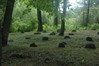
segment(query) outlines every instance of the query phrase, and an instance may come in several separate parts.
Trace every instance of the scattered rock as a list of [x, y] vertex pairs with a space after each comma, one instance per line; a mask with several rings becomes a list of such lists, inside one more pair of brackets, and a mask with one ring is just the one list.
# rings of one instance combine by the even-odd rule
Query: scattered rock
[[64, 42], [60, 43], [59, 43], [58, 47], [63, 48], [65, 48], [66, 43]]
[[78, 32], [76, 30], [72, 30], [72, 32]]
[[69, 33], [69, 35], [75, 35], [73, 33]]
[[59, 36], [64, 36], [64, 34], [60, 33], [59, 32]]
[[65, 36], [64, 39], [70, 39], [70, 36]]
[[31, 37], [27, 37], [24, 39], [31, 39]]
[[46, 33], [48, 31], [44, 30], [43, 29], [43, 33]]
[[69, 65], [70, 64], [74, 64], [74, 62], [73, 61], [69, 61], [68, 64]]
[[30, 44], [30, 47], [36, 47], [38, 46], [34, 43]]
[[65, 42], [61, 42], [65, 45], [68, 43]]
[[7, 42], [14, 42], [14, 40], [10, 40]]
[[92, 28], [91, 30], [96, 30], [96, 28]]
[[23, 54], [19, 53], [17, 53], [13, 54], [15, 53], [11, 54], [10, 58], [11, 57], [16, 58], [25, 58], [25, 56]]
[[22, 33], [26, 33], [24, 31], [20, 31]]
[[60, 29], [57, 29], [57, 32], [60, 32]]
[[93, 49], [97, 49], [96, 48], [95, 44], [91, 43], [87, 43], [89, 44], [86, 44], [85, 48]]
[[40, 32], [36, 32], [34, 33], [35, 35], [42, 34]]
[[33, 56], [29, 55], [26, 55], [22, 53], [13, 53], [8, 57], [15, 58], [23, 58], [21, 59], [27, 58], [31, 58]]
[[55, 34], [57, 33], [53, 32], [48, 35], [57, 35]]
[[49, 58], [45, 58], [44, 62], [47, 63], [49, 63], [51, 59]]
[[97, 35], [99, 35], [99, 32], [97, 32]]
[[86, 37], [86, 41], [93, 41], [92, 37]]
[[45, 41], [49, 40], [49, 38], [47, 37], [43, 37], [42, 40]]

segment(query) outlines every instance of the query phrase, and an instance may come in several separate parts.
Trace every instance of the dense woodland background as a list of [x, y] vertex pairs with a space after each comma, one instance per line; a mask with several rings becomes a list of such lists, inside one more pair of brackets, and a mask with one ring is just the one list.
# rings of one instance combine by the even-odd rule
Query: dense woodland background
[[[37, 7], [41, 12], [41, 16], [43, 25], [43, 29], [46, 30], [55, 30], [56, 28], [59, 29], [61, 25], [60, 26], [61, 20], [62, 7], [63, 3], [62, 0], [53, 0], [45, 1], [47, 0], [42, 1], [42, 0], [41, 1], [37, 0], [38, 1], [26, 0], [16, 0], [14, 7], [14, 9], [12, 19], [12, 25], [10, 31], [11, 32], [15, 32], [24, 30], [25, 31], [32, 31], [37, 30], [38, 21], [37, 14]], [[99, 17], [98, 19], [99, 13], [99, 4], [98, 0], [90, 0], [90, 4], [89, 5], [87, 0], [81, 0], [77, 3], [80, 4], [77, 7], [71, 8], [71, 4], [68, 2], [67, 1], [66, 11], [67, 9], [65, 18], [66, 22], [65, 25], [66, 30], [78, 29], [79, 30], [87, 29], [88, 26], [88, 29], [98, 29], [99, 27]], [[1, 5], [2, 9], [0, 9], [0, 19], [2, 19], [1, 21], [3, 21], [3, 16], [5, 12], [6, 6], [6, 0], [4, 0], [4, 1]], [[88, 10], [89, 9], [89, 15], [90, 16], [86, 16], [88, 15]], [[88, 5], [90, 6], [89, 7], [89, 8], [88, 7]]]

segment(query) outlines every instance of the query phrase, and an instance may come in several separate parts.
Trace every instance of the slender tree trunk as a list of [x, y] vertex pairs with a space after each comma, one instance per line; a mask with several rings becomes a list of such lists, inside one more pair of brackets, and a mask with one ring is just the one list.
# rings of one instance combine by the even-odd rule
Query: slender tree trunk
[[54, 24], [57, 28], [58, 24], [58, 17], [57, 15], [54, 19]]
[[84, 5], [83, 8], [83, 20], [81, 25], [84, 26], [85, 26], [86, 21], [85, 20], [85, 6], [86, 8], [85, 4], [85, 0], [83, 0]]
[[88, 26], [89, 20], [89, 12], [90, 4], [90, 0], [88, 0], [88, 2], [87, 13], [86, 24], [85, 26]]
[[2, 46], [7, 46], [8, 38], [10, 28], [11, 24], [12, 16], [13, 9], [15, 0], [7, 0], [6, 10], [5, 13], [3, 22], [2, 27], [3, 25], [2, 32]]
[[64, 35], [65, 27], [65, 18], [67, 5], [67, 0], [64, 0], [64, 1], [63, 5], [64, 3], [63, 10], [63, 14], [61, 20], [61, 27], [60, 34], [58, 35], [63, 36]]
[[85, 26], [84, 25], [85, 21], [85, 14], [83, 10], [83, 20], [81, 25]]
[[38, 8], [37, 10], [37, 14], [38, 18], [38, 31], [41, 31], [39, 32], [43, 31], [42, 19], [41, 12]]
[[0, 21], [0, 66], [2, 66], [1, 62], [2, 58], [2, 37], [1, 32], [2, 34], [1, 23], [1, 19]]
[[63, 36], [64, 35], [65, 27], [65, 20], [63, 18], [61, 21], [61, 27], [60, 34], [58, 35]]
[[[2, 22], [1, 24], [2, 18], [0, 18], [0, 66], [2, 66]], [[2, 2], [2, 0], [0, 0], [0, 9], [2, 9], [1, 5], [3, 5]]]
[[54, 24], [57, 28], [58, 24], [58, 14], [59, 2], [58, 0], [55, 0], [55, 7], [56, 5], [55, 10], [56, 14], [55, 15], [54, 20]]

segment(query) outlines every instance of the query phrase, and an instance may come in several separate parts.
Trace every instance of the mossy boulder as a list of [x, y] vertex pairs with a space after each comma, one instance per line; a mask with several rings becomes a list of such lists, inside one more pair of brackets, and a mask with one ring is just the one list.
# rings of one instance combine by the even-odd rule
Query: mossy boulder
[[8, 42], [14, 42], [14, 40], [8, 40]]
[[64, 36], [64, 39], [70, 39], [70, 36]]
[[25, 33], [25, 31], [20, 31], [21, 33]]
[[49, 39], [49, 37], [43, 37], [42, 40], [44, 41], [48, 41]]
[[63, 48], [65, 48], [65, 45], [68, 43], [63, 42], [61, 43], [59, 43], [58, 47]]
[[40, 32], [36, 32], [33, 34], [37, 35], [42, 34]]
[[55, 34], [57, 33], [53, 32], [48, 35], [57, 35]]
[[86, 37], [86, 41], [93, 41], [92, 37]]
[[72, 30], [72, 32], [78, 32], [76, 30]]
[[47, 31], [45, 30], [41, 31], [44, 33], [47, 33]]
[[69, 33], [69, 35], [75, 35], [73, 33]]
[[34, 43], [30, 44], [30, 47], [36, 47], [38, 46]]
[[97, 32], [97, 35], [99, 35], [99, 32]]
[[96, 30], [96, 28], [92, 28], [91, 30]]
[[19, 52], [21, 53], [10, 53], [12, 54], [8, 57], [13, 58], [21, 58], [19, 59], [31, 58], [32, 56], [24, 54], [25, 53]]
[[60, 29], [57, 29], [58, 34], [60, 31]]
[[27, 37], [24, 39], [31, 39], [31, 37]]
[[65, 45], [67, 45], [67, 43], [65, 42], [61, 42]]
[[93, 49], [97, 49], [96, 48], [95, 44], [91, 43], [87, 43], [89, 44], [86, 44], [85, 48]]

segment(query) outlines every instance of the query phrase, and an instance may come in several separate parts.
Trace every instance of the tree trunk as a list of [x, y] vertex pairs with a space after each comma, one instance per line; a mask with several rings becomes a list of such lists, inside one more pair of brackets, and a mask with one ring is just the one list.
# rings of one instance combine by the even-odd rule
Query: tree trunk
[[58, 18], [59, 17], [55, 16], [54, 20], [54, 24], [57, 28], [58, 24]]
[[7, 0], [6, 10], [5, 13], [3, 22], [2, 27], [3, 25], [2, 32], [2, 46], [7, 46], [8, 38], [10, 28], [11, 24], [12, 16], [13, 9], [15, 0]]
[[41, 31], [39, 32], [43, 31], [42, 19], [41, 12], [38, 8], [37, 10], [37, 14], [38, 18], [38, 31]]
[[90, 0], [88, 0], [88, 2], [87, 13], [86, 24], [85, 26], [88, 26], [89, 20], [89, 12], [90, 4]]
[[60, 34], [60, 36], [64, 36], [65, 26], [65, 20], [63, 18], [61, 21], [61, 28], [59, 36]]
[[2, 37], [1, 32], [2, 34], [1, 25], [1, 19], [0, 21], [0, 66], [3, 66], [1, 65], [2, 55]]
[[67, 5], [67, 0], [64, 0], [64, 1], [63, 5], [64, 3], [63, 8], [63, 14], [61, 20], [61, 27], [60, 34], [58, 35], [63, 36], [64, 35], [65, 27], [65, 18]]
[[86, 19], [85, 13], [85, 9], [86, 5], [85, 4], [85, 0], [83, 2], [83, 20], [81, 24], [83, 26], [85, 26], [86, 22], [86, 20], [85, 17]]
[[56, 11], [54, 18], [54, 24], [57, 28], [58, 24], [58, 14], [59, 2], [58, 0], [55, 0], [55, 7], [56, 5], [55, 9], [55, 13]]

